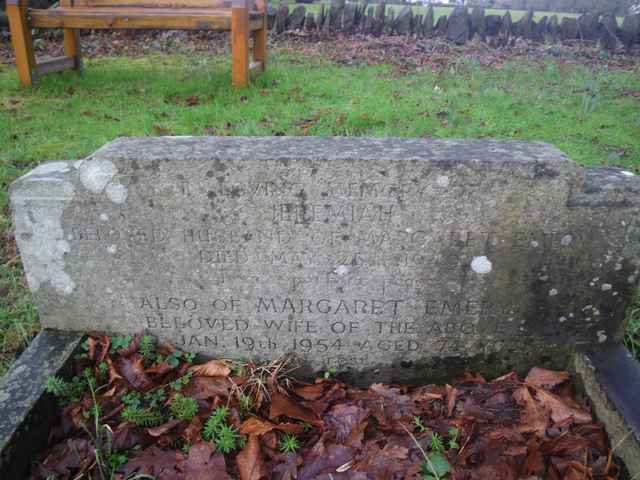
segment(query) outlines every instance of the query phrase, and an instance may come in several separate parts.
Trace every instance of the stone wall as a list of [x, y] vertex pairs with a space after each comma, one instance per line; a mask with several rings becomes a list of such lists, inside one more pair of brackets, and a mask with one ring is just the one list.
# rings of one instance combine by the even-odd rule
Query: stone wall
[[450, 15], [435, 19], [433, 7], [429, 7], [425, 14], [415, 14], [409, 5], [391, 10], [384, 2], [377, 4], [346, 2], [342, 0], [333, 0], [332, 4], [321, 4], [318, 13], [309, 12], [306, 6], [298, 5], [290, 12], [287, 4], [268, 8], [269, 28], [276, 33], [299, 30], [321, 34], [329, 34], [337, 32], [377, 35], [387, 34], [411, 36], [419, 38], [441, 37], [457, 44], [463, 44], [476, 37], [494, 46], [508, 45], [509, 41], [517, 37], [536, 42], [553, 43], [568, 40], [579, 40], [598, 43], [602, 48], [613, 51], [622, 50], [640, 44], [640, 14], [627, 15], [619, 26], [616, 17], [610, 14], [600, 15], [586, 13], [576, 18], [565, 17], [560, 20], [557, 15], [545, 16], [538, 21], [534, 20], [534, 11], [530, 9], [524, 17], [517, 21], [512, 20], [510, 12], [501, 15], [486, 15], [483, 7], [455, 7]]

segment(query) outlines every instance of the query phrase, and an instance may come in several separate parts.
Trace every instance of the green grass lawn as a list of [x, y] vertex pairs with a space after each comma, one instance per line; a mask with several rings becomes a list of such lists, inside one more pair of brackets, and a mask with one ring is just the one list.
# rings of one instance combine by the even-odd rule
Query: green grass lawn
[[324, 60], [319, 56], [275, 52], [268, 72], [246, 91], [231, 90], [228, 59], [210, 58], [201, 54], [90, 60], [82, 77], [70, 72], [45, 77], [35, 88], [19, 89], [14, 69], [0, 66], [0, 375], [38, 327], [35, 310], [21, 282], [21, 268], [9, 237], [8, 184], [20, 175], [44, 160], [81, 158], [115, 137], [126, 135], [319, 135], [505, 138], [540, 140], [555, 144], [580, 164], [618, 164], [637, 170], [640, 165], [640, 67], [634, 71], [610, 70], [567, 64], [555, 59], [535, 63], [526, 59], [508, 62], [501, 68], [483, 68], [471, 62], [457, 62], [443, 72], [400, 74], [390, 66], [343, 66]]

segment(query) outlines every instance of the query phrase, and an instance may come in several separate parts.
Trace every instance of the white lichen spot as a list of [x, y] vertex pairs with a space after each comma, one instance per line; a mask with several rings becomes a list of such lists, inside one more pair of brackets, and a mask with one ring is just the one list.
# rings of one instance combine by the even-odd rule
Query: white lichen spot
[[620, 263], [616, 263], [613, 270], [618, 271], [622, 269], [622, 264]]
[[618, 294], [617, 290], [616, 292], [615, 290], [612, 294], [612, 296], [617, 296]]
[[102, 213], [99, 215], [99, 219], [104, 222], [106, 222], [110, 219], [109, 218], [108, 214], [104, 213]]
[[636, 279], [636, 276], [634, 275], [630, 275], [627, 279], [628, 283], [632, 284], [635, 283]]
[[558, 290], [554, 288], [550, 290], [549, 291], [548, 295], [551, 296], [556, 296], [558, 294]]
[[602, 284], [601, 289], [603, 291], [607, 291], [612, 289], [612, 285], [607, 283], [603, 283], [605, 284]]
[[349, 273], [349, 267], [345, 265], [339, 265], [333, 272], [340, 276], [343, 276]]
[[561, 323], [563, 323], [567, 321], [567, 318], [564, 316], [562, 316], [558, 318], [558, 321]]
[[539, 275], [539, 277], [538, 277], [540, 281], [546, 282], [549, 278], [549, 276], [545, 274], [546, 275]]
[[607, 339], [607, 335], [606, 335], [604, 330], [601, 330], [597, 331], [597, 338], [599, 343], [603, 343], [606, 342]]
[[571, 235], [567, 234], [568, 235], [564, 235], [561, 240], [561, 245], [564, 246], [569, 246], [572, 242], [573, 238]]
[[624, 170], [620, 172], [622, 175], [627, 176], [634, 176], [634, 173], [629, 171]]
[[486, 274], [492, 271], [492, 262], [485, 256], [478, 256], [474, 257], [471, 263], [471, 267], [473, 271], [479, 274]]
[[[28, 284], [32, 291], [36, 291], [46, 285], [50, 286], [57, 294], [68, 295], [73, 292], [76, 286], [74, 282], [65, 270], [65, 256], [70, 252], [70, 244], [62, 227], [61, 218], [64, 211], [72, 200], [74, 195], [74, 188], [72, 183], [61, 179], [41, 178], [34, 183], [26, 179], [27, 189], [24, 193], [18, 191], [13, 195], [16, 238], [19, 246]], [[31, 198], [38, 198], [37, 194], [45, 195], [49, 200], [45, 208], [39, 205], [30, 203]]]
[[90, 160], [80, 164], [80, 180], [83, 186], [93, 193], [97, 194], [102, 192], [107, 185], [117, 173], [117, 168], [110, 160]]
[[117, 251], [117, 245], [113, 244], [107, 248], [107, 251], [111, 254], [115, 254]]
[[574, 313], [569, 313], [569, 318], [574, 318], [575, 314], [574, 316]]
[[445, 175], [441, 175], [436, 178], [436, 181], [437, 185], [441, 187], [446, 188], [449, 186], [450, 182], [450, 181], [449, 177]]
[[539, 246], [539, 242], [534, 240], [530, 242], [531, 247], [536, 248]]
[[128, 195], [127, 188], [123, 185], [119, 183], [113, 183], [107, 184], [105, 191], [108, 199], [114, 203], [121, 204], [125, 202]]

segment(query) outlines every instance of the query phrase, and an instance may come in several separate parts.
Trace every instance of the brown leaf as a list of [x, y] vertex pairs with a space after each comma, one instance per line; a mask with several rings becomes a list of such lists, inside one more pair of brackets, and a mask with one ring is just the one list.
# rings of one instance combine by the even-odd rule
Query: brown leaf
[[162, 362], [153, 365], [149, 368], [146, 371], [147, 374], [152, 374], [163, 375], [167, 373], [172, 370], [173, 370], [174, 367], [173, 367], [166, 362]]
[[153, 428], [148, 428], [147, 431], [148, 434], [153, 437], [158, 437], [166, 433], [171, 430], [179, 424], [180, 424], [180, 420], [175, 419]]
[[232, 480], [226, 470], [225, 458], [222, 453], [216, 453], [213, 445], [209, 442], [199, 442], [190, 448], [187, 460], [184, 463], [184, 478], [191, 480]]
[[446, 385], [447, 403], [447, 417], [451, 417], [455, 408], [456, 402], [456, 398], [459, 392], [456, 388], [449, 386], [451, 385]]
[[276, 425], [266, 420], [261, 419], [256, 417], [251, 417], [243, 422], [240, 428], [240, 433], [244, 435], [254, 435], [259, 436], [264, 434], [276, 428]]
[[197, 365], [192, 366], [190, 369], [193, 373], [194, 376], [218, 377], [226, 377], [230, 375], [231, 370], [227, 364], [223, 361], [214, 359], [207, 362], [203, 364]]
[[159, 123], [154, 123], [152, 126], [155, 131], [159, 134], [162, 135], [166, 135], [169, 133], [169, 129], [161, 124]]
[[143, 358], [140, 354], [134, 354], [128, 357], [118, 356], [116, 362], [118, 369], [124, 378], [134, 387], [139, 390], [148, 390], [153, 384], [145, 372]]
[[367, 420], [369, 415], [369, 411], [356, 405], [350, 405], [342, 403], [333, 406], [326, 414], [323, 418], [327, 429], [335, 431], [336, 439], [338, 443], [359, 448], [361, 447], [365, 429], [368, 423]]
[[182, 438], [187, 442], [194, 445], [202, 440], [201, 435], [202, 426], [202, 422], [198, 416], [195, 416], [189, 424], [182, 433]]
[[542, 405], [550, 414], [552, 421], [556, 423], [560, 423], [571, 418], [576, 423], [588, 423], [593, 420], [591, 415], [580, 408], [577, 404], [573, 405], [569, 405], [569, 400], [559, 398], [559, 397], [543, 389], [536, 389], [536, 394], [537, 398]]
[[298, 396], [308, 401], [312, 401], [316, 400], [322, 396], [324, 392], [325, 388], [325, 383], [314, 383], [316, 384], [305, 385], [294, 389], [294, 393]]
[[228, 397], [231, 384], [228, 378], [224, 377], [193, 377], [187, 386], [183, 388], [183, 394], [198, 400], [208, 400], [217, 397], [217, 396]]
[[269, 418], [273, 420], [282, 415], [291, 418], [307, 422], [320, 428], [323, 428], [323, 422], [314, 412], [297, 402], [283, 395], [276, 391], [272, 393], [271, 404], [269, 412]]
[[134, 457], [129, 460], [120, 470], [124, 475], [128, 476], [135, 473], [152, 475], [157, 478], [176, 479], [184, 478], [181, 472], [177, 470], [177, 465], [186, 459], [186, 455], [179, 451], [175, 450], [163, 450], [156, 446], [152, 446], [144, 450], [134, 453]]
[[256, 435], [250, 435], [247, 443], [240, 453], [236, 457], [240, 476], [240, 480], [260, 480], [270, 478], [262, 456], [260, 445]]
[[137, 352], [139, 349], [140, 344], [145, 333], [144, 331], [139, 331], [141, 332], [136, 333], [133, 338], [128, 345], [128, 346], [123, 349], [121, 349], [117, 352], [122, 356], [129, 356]]
[[557, 386], [567, 381], [570, 377], [569, 373], [564, 371], [553, 371], [537, 367], [533, 367], [529, 372], [525, 379], [525, 383], [537, 387], [543, 388], [548, 390], [552, 390]]
[[521, 432], [534, 432], [543, 437], [548, 424], [548, 415], [543, 409], [539, 407], [529, 392], [528, 387], [522, 386], [513, 392], [513, 398], [519, 405], [523, 407], [520, 417], [521, 422], [517, 429]]

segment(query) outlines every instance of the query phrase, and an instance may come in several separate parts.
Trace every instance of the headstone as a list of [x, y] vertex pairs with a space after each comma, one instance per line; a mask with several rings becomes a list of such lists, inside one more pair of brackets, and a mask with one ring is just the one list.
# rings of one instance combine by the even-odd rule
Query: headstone
[[314, 14], [312, 12], [308, 12], [306, 15], [305, 21], [304, 23], [304, 27], [306, 31], [315, 31], [317, 27]]
[[543, 143], [403, 139], [168, 137], [164, 138], [123, 138], [110, 143], [83, 161], [45, 163], [15, 182], [10, 190], [18, 246], [43, 327], [66, 330], [101, 330], [130, 333], [145, 329], [190, 351], [234, 358], [274, 358], [288, 351], [297, 354], [312, 369], [338, 368], [378, 379], [407, 379], [428, 368], [431, 373], [470, 365], [477, 371], [560, 365], [574, 347], [595, 348], [620, 338], [625, 312], [640, 277], [640, 179], [618, 168], [582, 168], [553, 147]]
[[288, 4], [283, 1], [280, 4], [276, 15], [275, 26], [276, 33], [280, 34], [284, 32], [287, 28], [287, 23], [289, 12]]
[[267, 26], [269, 30], [273, 29], [276, 23], [277, 10], [276, 9], [271, 3], [268, 3], [266, 7], [267, 21]]
[[342, 30], [346, 32], [351, 33], [355, 30], [356, 10], [356, 4], [352, 2], [347, 2], [343, 10], [342, 25]]
[[445, 37], [447, 30], [447, 26], [448, 20], [446, 15], [440, 15], [437, 20], [434, 28], [435, 34], [435, 36], [440, 37]]
[[558, 41], [559, 37], [559, 26], [558, 19], [557, 15], [551, 15], [548, 21], [547, 28], [547, 34], [546, 41], [549, 43], [554, 43]]
[[640, 43], [640, 13], [626, 15], [625, 16], [620, 29], [621, 30], [620, 35], [622, 41], [627, 47], [631, 47], [635, 43]]
[[533, 40], [534, 36], [533, 11], [529, 9], [522, 18], [517, 22], [513, 25], [515, 26], [517, 35], [528, 40]]
[[599, 45], [602, 49], [614, 52], [622, 49], [623, 45], [617, 34], [618, 29], [616, 17], [610, 14], [603, 14], [601, 21], [602, 28], [600, 30], [600, 34]]
[[373, 34], [375, 25], [374, 8], [373, 6], [369, 6], [367, 10], [366, 19], [365, 17], [363, 31], [367, 34]]
[[593, 14], [589, 13], [583, 13], [578, 19], [579, 36], [583, 40], [596, 40], [598, 37], [598, 15]]
[[393, 33], [393, 29], [395, 22], [395, 10], [391, 9], [389, 9], [386, 16], [383, 31], [383, 33], [389, 35]]
[[477, 6], [472, 9], [471, 18], [471, 36], [476, 35], [482, 40], [484, 40], [486, 35], [485, 10], [483, 7]]
[[502, 22], [502, 31], [501, 33], [503, 37], [507, 39], [511, 36], [511, 32], [512, 26], [513, 24], [511, 15], [509, 11], [508, 11], [503, 15]]
[[470, 22], [467, 8], [463, 6], [456, 6], [450, 16], [448, 21], [446, 33], [446, 39], [455, 43], [461, 45], [467, 42], [469, 38], [469, 28]]
[[344, 0], [332, 0], [329, 12], [329, 25], [331, 29], [338, 30], [341, 28], [341, 24], [342, 16], [346, 1]]
[[408, 35], [411, 33], [411, 29], [413, 14], [411, 6], [405, 5], [399, 12], [393, 23], [393, 31], [399, 35]]
[[492, 37], [498, 35], [501, 29], [502, 23], [502, 18], [498, 15], [487, 15], [485, 18], [486, 31], [486, 35]]
[[564, 40], [569, 40], [576, 39], [580, 38], [578, 22], [576, 18], [563, 17], [561, 21], [560, 26], [561, 38]]
[[535, 27], [535, 31], [534, 40], [539, 42], [543, 42], [546, 40], [547, 28], [548, 16], [543, 16], [540, 20]]
[[433, 6], [429, 4], [427, 11], [423, 20], [422, 25], [423, 35], [428, 38], [433, 37], [434, 33], [434, 13]]
[[424, 36], [422, 28], [423, 19], [423, 15], [419, 13], [415, 14], [413, 19], [412, 26], [412, 31], [416, 38], [421, 38]]
[[373, 33], [374, 35], [378, 36], [382, 34], [384, 30], [386, 9], [386, 6], [384, 2], [381, 2], [376, 5], [375, 12], [375, 23]]
[[287, 22], [287, 26], [289, 30], [302, 30], [306, 16], [306, 9], [304, 5], [297, 5], [293, 10], [289, 16]]

